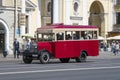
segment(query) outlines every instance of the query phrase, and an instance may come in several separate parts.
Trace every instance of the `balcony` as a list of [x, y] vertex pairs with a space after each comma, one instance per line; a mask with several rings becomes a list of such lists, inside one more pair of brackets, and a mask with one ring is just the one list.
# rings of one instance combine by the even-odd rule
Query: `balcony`
[[114, 9], [116, 12], [120, 12], [120, 3], [115, 5], [114, 4]]

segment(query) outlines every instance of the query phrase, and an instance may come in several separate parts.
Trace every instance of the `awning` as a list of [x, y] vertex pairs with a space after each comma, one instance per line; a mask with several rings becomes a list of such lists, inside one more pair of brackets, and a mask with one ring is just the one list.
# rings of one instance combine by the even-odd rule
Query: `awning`
[[37, 33], [42, 34], [48, 34], [52, 33], [52, 29], [37, 29]]
[[23, 34], [22, 37], [30, 38], [34, 38], [35, 37], [30, 34], [26, 33], [27, 34]]
[[105, 38], [101, 36], [98, 36], [98, 40], [104, 40]]
[[108, 36], [111, 37], [120, 35], [120, 29], [117, 29], [113, 30], [109, 32], [108, 31]]
[[106, 38], [109, 40], [120, 40], [120, 35], [116, 36]]

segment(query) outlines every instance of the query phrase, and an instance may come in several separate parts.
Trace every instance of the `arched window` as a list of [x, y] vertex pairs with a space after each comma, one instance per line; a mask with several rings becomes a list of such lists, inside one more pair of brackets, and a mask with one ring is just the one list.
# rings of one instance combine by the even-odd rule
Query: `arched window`
[[47, 12], [51, 12], [51, 2], [48, 2], [47, 8]]

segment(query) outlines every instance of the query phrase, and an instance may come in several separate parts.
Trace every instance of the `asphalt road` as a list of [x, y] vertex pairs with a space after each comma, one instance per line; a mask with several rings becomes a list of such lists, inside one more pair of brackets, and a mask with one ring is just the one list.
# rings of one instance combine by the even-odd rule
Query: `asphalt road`
[[48, 64], [40, 64], [39, 61], [36, 61], [31, 64], [25, 64], [20, 62], [16, 63], [0, 63], [0, 80], [120, 80], [120, 60], [119, 58], [103, 59], [96, 59], [98, 58], [92, 59], [91, 58], [86, 61], [88, 62], [81, 63], [77, 63], [74, 61], [73, 60], [68, 63], [60, 63], [58, 60], [52, 61]]

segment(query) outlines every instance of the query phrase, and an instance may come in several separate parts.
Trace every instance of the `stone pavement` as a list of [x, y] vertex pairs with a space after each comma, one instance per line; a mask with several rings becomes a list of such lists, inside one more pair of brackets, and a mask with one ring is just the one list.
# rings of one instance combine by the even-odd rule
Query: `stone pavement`
[[96, 57], [91, 56], [87, 58], [90, 59], [115, 59], [119, 58], [120, 60], [120, 51], [119, 54], [115, 55], [111, 52], [105, 51], [107, 52], [101, 51], [99, 52], [99, 56], [94, 56]]
[[[120, 60], [120, 53], [117, 55], [115, 55], [111, 52], [107, 52], [101, 51], [103, 52], [99, 52], [99, 56], [97, 56], [93, 57], [93, 56], [87, 58], [90, 59], [108, 59], [119, 58]], [[14, 56], [11, 54], [12, 55], [7, 55], [7, 57], [5, 59], [1, 53], [0, 54], [0, 62], [24, 62], [22, 60], [22, 56], [20, 56], [18, 60], [16, 57], [14, 60]]]
[[4, 57], [2, 53], [0, 53], [0, 62], [22, 62], [22, 56], [19, 57], [19, 60], [18, 58], [14, 58], [14, 55], [12, 54], [7, 55], [4, 59]]

